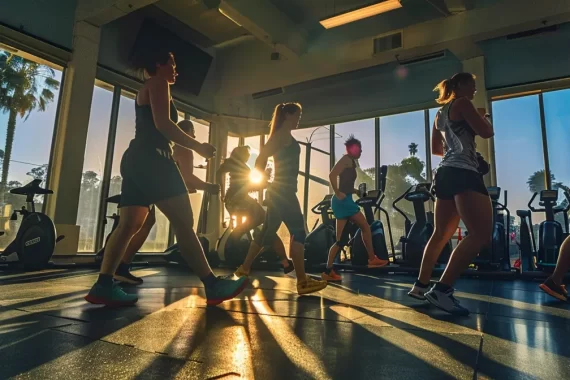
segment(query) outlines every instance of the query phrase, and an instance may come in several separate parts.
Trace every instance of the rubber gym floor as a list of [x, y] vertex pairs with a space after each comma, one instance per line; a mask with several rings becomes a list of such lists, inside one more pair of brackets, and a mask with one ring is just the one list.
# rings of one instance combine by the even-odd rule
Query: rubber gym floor
[[453, 317], [406, 296], [413, 277], [345, 274], [341, 285], [332, 285], [316, 295], [300, 297], [295, 293], [295, 280], [278, 272], [256, 271], [249, 286], [238, 299], [207, 309], [201, 282], [191, 273], [174, 266], [136, 268], [134, 273], [145, 278], [143, 286], [127, 288], [140, 296], [139, 303], [133, 307], [113, 309], [88, 304], [82, 299], [97, 276], [94, 269], [53, 269], [30, 273], [0, 272], [0, 378], [77, 379], [145, 379], [149, 378], [218, 379], [246, 378], [251, 379], [517, 379], [570, 379], [570, 305], [554, 301], [540, 291], [535, 282], [461, 279], [456, 286], [458, 299], [473, 312], [469, 317]]

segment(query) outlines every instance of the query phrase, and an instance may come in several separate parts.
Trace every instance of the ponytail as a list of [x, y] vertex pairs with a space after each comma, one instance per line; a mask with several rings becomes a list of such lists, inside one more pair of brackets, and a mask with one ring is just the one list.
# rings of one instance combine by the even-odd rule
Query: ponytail
[[271, 137], [278, 129], [280, 129], [287, 114], [291, 115], [298, 111], [302, 109], [300, 103], [281, 103], [276, 106], [273, 113], [272, 119], [270, 123], [270, 132], [269, 136]]
[[450, 78], [442, 81], [435, 87], [433, 91], [439, 92], [439, 97], [435, 100], [439, 104], [444, 105], [448, 103], [455, 98], [455, 90], [458, 86], [470, 81], [474, 81], [476, 77], [470, 73], [458, 73]]

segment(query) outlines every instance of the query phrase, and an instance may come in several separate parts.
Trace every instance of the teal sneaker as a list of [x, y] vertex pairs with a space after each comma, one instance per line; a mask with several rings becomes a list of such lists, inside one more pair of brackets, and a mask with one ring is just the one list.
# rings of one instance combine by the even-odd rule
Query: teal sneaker
[[224, 301], [231, 299], [235, 297], [240, 294], [247, 285], [249, 281], [247, 277], [241, 277], [237, 279], [230, 277], [218, 277], [218, 279], [214, 285], [205, 288], [207, 301], [207, 305], [212, 306], [218, 305]]
[[125, 306], [134, 305], [138, 301], [138, 297], [135, 295], [126, 293], [119, 285], [115, 283], [110, 287], [105, 287], [98, 283], [95, 283], [88, 294], [84, 299], [93, 304], [101, 304], [114, 307], [119, 306]]

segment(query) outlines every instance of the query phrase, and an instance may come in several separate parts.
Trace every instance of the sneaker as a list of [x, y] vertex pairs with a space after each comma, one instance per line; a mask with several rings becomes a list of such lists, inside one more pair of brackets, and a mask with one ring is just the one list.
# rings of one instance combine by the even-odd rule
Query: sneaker
[[317, 292], [323, 289], [327, 286], [327, 281], [321, 280], [317, 280], [310, 278], [312, 277], [307, 276], [306, 280], [301, 282], [302, 281], [297, 281], [297, 290], [299, 295], [304, 295], [312, 293]]
[[114, 307], [119, 306], [125, 306], [134, 305], [138, 301], [138, 297], [135, 295], [126, 293], [118, 284], [114, 283], [110, 287], [95, 283], [88, 294], [84, 299], [93, 304], [101, 304]]
[[218, 279], [213, 286], [205, 288], [207, 301], [207, 305], [214, 306], [219, 304], [225, 301], [233, 298], [240, 294], [247, 285], [249, 281], [247, 277], [241, 277], [237, 279], [230, 277], [218, 277]]
[[234, 273], [235, 276], [239, 278], [243, 277], [247, 277], [249, 276], [249, 272], [246, 272], [243, 267], [243, 265], [240, 265]]
[[342, 279], [342, 277], [333, 270], [331, 270], [330, 273], [323, 272], [321, 275], [321, 278], [326, 281], [341, 281]]
[[559, 300], [564, 301], [568, 301], [568, 296], [566, 291], [564, 285], [559, 285], [555, 284], [551, 278], [548, 278], [545, 282], [539, 285], [540, 289], [549, 295]]
[[374, 256], [374, 258], [368, 260], [368, 268], [382, 267], [387, 265], [389, 262], [388, 260], [384, 260], [380, 259], [376, 256]]
[[454, 288], [450, 288], [444, 292], [437, 290], [435, 286], [425, 293], [425, 298], [432, 304], [442, 310], [451, 314], [461, 316], [469, 316], [469, 310], [461, 306], [459, 301], [453, 296], [454, 292]]
[[425, 293], [427, 293], [430, 289], [430, 285], [424, 286], [418, 281], [416, 281], [413, 286], [411, 290], [408, 293], [409, 296], [413, 298], [419, 300], [424, 301], [426, 300]]
[[294, 271], [295, 270], [294, 265], [292, 260], [288, 260], [288, 266], [283, 268], [284, 272], [286, 275]]
[[114, 275], [114, 279], [122, 283], [127, 284], [135, 285], [139, 285], [143, 283], [143, 279], [139, 277], [135, 276], [129, 271], [124, 271], [122, 272], [116, 272]]

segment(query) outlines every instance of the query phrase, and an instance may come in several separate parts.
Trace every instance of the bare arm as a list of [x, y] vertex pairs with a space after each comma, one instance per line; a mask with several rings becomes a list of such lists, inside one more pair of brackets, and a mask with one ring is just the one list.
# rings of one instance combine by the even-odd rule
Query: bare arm
[[432, 155], [441, 156], [445, 155], [444, 154], [444, 147], [443, 145], [444, 139], [442, 134], [441, 131], [436, 128], [436, 124], [438, 119], [438, 116], [436, 116], [432, 130], [431, 145]]
[[170, 91], [168, 83], [164, 80], [158, 78], [154, 78], [149, 81], [148, 87], [150, 103], [153, 116], [153, 120], [158, 130], [169, 140], [187, 149], [193, 150], [205, 158], [209, 158], [213, 157], [215, 153], [215, 149], [212, 145], [205, 143], [200, 143], [196, 140], [187, 134], [174, 123], [170, 118]]
[[267, 165], [268, 158], [275, 155], [275, 154], [284, 144], [285, 139], [286, 135], [283, 133], [277, 132], [271, 136], [267, 142], [261, 149], [259, 155], [256, 160], [255, 164], [255, 168], [263, 172], [264, 172]]
[[333, 189], [334, 193], [338, 196], [340, 192], [338, 186], [338, 178], [344, 169], [351, 167], [352, 163], [351, 159], [345, 155], [335, 164], [329, 175], [330, 184]]
[[476, 134], [483, 138], [488, 138], [493, 137], [494, 133], [493, 127], [490, 122], [483, 117], [475, 108], [473, 104], [468, 99], [464, 98], [459, 98], [453, 106], [458, 108], [456, 109], [461, 115], [464, 120], [466, 120]]

